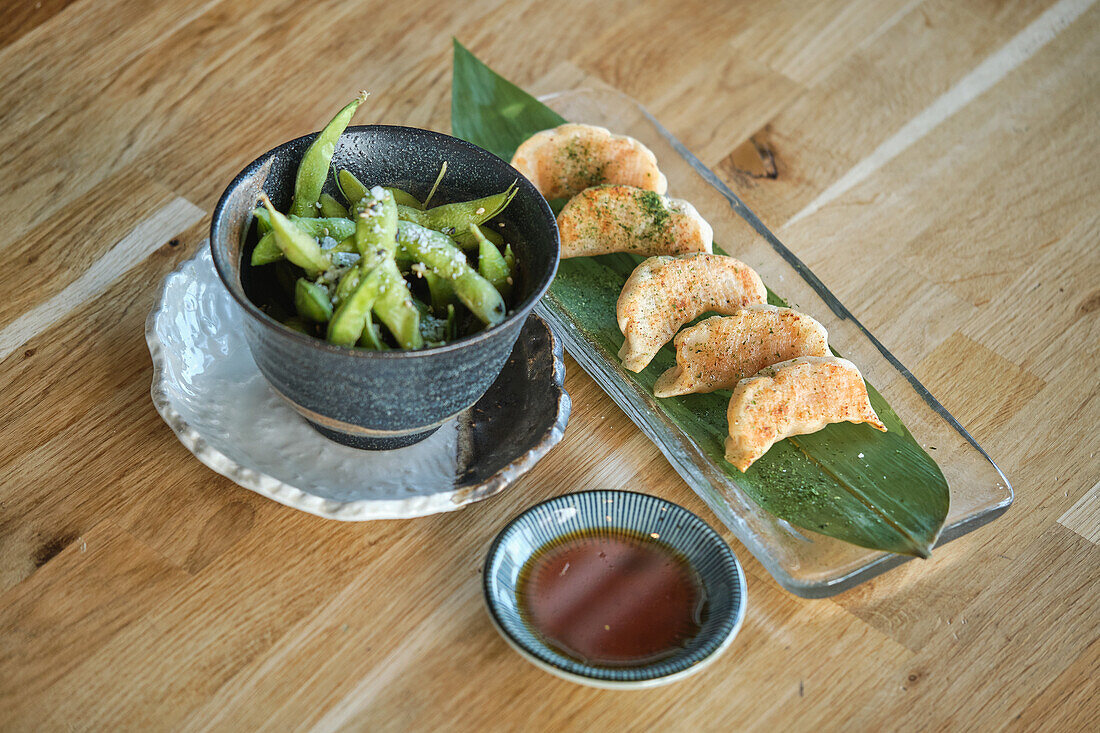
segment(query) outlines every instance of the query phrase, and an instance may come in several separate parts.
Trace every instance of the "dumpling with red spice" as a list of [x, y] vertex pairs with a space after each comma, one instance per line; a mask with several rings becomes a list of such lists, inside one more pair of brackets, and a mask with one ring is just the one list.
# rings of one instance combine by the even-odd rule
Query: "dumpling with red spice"
[[810, 316], [789, 308], [758, 304], [738, 311], [731, 316], [713, 316], [679, 332], [674, 339], [677, 363], [658, 378], [654, 386], [654, 395], [662, 398], [692, 393], [706, 393], [724, 389], [733, 389], [738, 382], [773, 364], [802, 356], [826, 356], [830, 354], [827, 342], [828, 335], [824, 326]]
[[817, 432], [829, 424], [840, 422], [865, 423], [885, 433], [887, 429], [871, 406], [866, 385], [858, 368], [851, 361], [831, 356], [817, 357], [801, 357], [767, 367], [752, 377], [740, 381], [735, 388], [727, 409], [728, 435], [725, 442], [725, 459], [743, 473], [777, 442], [791, 436]]
[[617, 302], [616, 313], [619, 327], [626, 339], [618, 354], [625, 369], [636, 372], [642, 371], [665, 344], [672, 339], [682, 326], [709, 311], [722, 315], [732, 315], [742, 308], [766, 302], [766, 289], [760, 277], [752, 268], [733, 257], [709, 254], [695, 254], [678, 257], [664, 256], [651, 257], [639, 264], [626, 281]]

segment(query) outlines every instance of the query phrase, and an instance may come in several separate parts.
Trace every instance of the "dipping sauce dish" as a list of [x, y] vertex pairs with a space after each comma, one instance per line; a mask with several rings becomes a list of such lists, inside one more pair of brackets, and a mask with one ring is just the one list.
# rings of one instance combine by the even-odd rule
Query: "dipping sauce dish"
[[678, 505], [650, 495], [626, 491], [598, 490], [559, 496], [532, 507], [511, 521], [492, 542], [483, 572], [484, 591], [490, 617], [503, 638], [523, 656], [543, 670], [577, 683], [606, 688], [640, 688], [665, 684], [691, 675], [713, 660], [732, 642], [744, 618], [745, 584], [742, 568], [727, 544], [699, 517]]

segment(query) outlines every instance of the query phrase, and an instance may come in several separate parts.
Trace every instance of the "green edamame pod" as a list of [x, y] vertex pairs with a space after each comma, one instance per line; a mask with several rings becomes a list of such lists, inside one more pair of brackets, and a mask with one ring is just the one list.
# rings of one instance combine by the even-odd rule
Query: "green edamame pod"
[[[464, 251], [478, 249], [481, 241], [468, 230], [456, 232], [452, 238]], [[497, 232], [484, 225], [479, 225], [477, 228], [480, 234], [494, 244], [498, 246], [504, 246], [504, 238]]]
[[397, 204], [409, 207], [413, 209], [422, 211], [424, 207], [422, 203], [411, 194], [399, 188], [393, 187], [383, 187], [392, 194]]
[[322, 252], [316, 240], [282, 214], [275, 210], [265, 193], [260, 196], [270, 216], [275, 242], [289, 261], [303, 268], [312, 279], [329, 267], [331, 262], [328, 256]]
[[501, 213], [516, 195], [517, 187], [514, 182], [508, 189], [498, 194], [469, 201], [446, 204], [421, 211], [408, 207], [399, 208], [399, 218], [439, 231], [447, 229], [457, 232], [466, 230], [470, 223], [480, 225]]
[[423, 216], [423, 211], [404, 204], [399, 204], [398, 208], [399, 214], [399, 219], [405, 221], [409, 221], [420, 224]]
[[355, 242], [362, 259], [360, 266], [365, 272], [370, 270], [385, 256], [392, 257], [396, 249], [397, 213], [397, 206], [391, 193], [376, 186], [356, 206]]
[[332, 196], [326, 193], [322, 193], [319, 198], [320, 210], [321, 217], [332, 218], [348, 218], [348, 211], [339, 201]]
[[270, 218], [268, 212], [263, 206], [254, 208], [253, 215], [257, 222], [257, 229], [261, 237], [271, 230]]
[[353, 210], [359, 202], [367, 195], [368, 191], [367, 187], [363, 184], [349, 171], [345, 169], [341, 169], [338, 173], [336, 178], [338, 187], [348, 203], [348, 209]]
[[299, 278], [296, 283], [295, 292], [295, 305], [300, 316], [308, 320], [321, 323], [329, 321], [333, 314], [332, 304], [327, 290], [303, 278]]
[[411, 294], [392, 257], [386, 257], [371, 274], [378, 272], [381, 278], [379, 298], [374, 303], [373, 311], [388, 329], [402, 348], [411, 349], [422, 348], [423, 342], [419, 329], [420, 314], [412, 302]]
[[502, 298], [506, 298], [510, 295], [512, 287], [512, 280], [507, 262], [495, 244], [485, 238], [475, 225], [471, 225], [469, 230], [470, 234], [479, 240], [478, 272], [494, 286], [500, 294]]
[[361, 270], [357, 267], [352, 267], [342, 276], [336, 288], [332, 299], [335, 306], [340, 307], [356, 289], [360, 283], [361, 279]]
[[504, 257], [509, 269], [509, 274], [514, 278], [516, 273], [515, 262], [515, 256], [509, 243], [505, 248]]
[[[273, 232], [268, 232], [258, 242], [253, 251], [250, 262], [252, 266], [260, 266], [284, 259], [283, 251], [278, 247]], [[357, 253], [354, 241], [354, 234], [345, 238], [329, 250], [322, 250], [322, 254], [330, 254], [339, 252], [352, 253]], [[336, 220], [347, 222], [334, 231], [340, 233], [348, 228], [354, 229], [354, 225], [348, 220]], [[326, 220], [308, 219], [302, 219], [295, 217], [291, 221], [302, 222], [315, 222]]]
[[260, 266], [278, 261], [284, 258], [283, 252], [276, 243], [274, 233], [268, 230], [259, 240], [252, 253], [250, 261], [252, 266]]
[[397, 244], [399, 252], [403, 251], [415, 261], [423, 263], [437, 275], [453, 281], [467, 269], [471, 269], [467, 262], [466, 257], [449, 236], [411, 222], [402, 220], [398, 222]]
[[453, 285], [451, 280], [440, 276], [431, 271], [425, 271], [424, 276], [427, 282], [431, 298], [431, 302], [432, 310], [437, 314], [443, 313], [447, 307], [455, 302], [455, 295]]
[[316, 238], [328, 236], [339, 241], [354, 235], [356, 225], [350, 219], [338, 217], [304, 217], [290, 216], [289, 219], [303, 231]]
[[436, 231], [405, 221], [399, 221], [398, 226], [398, 244], [415, 259], [431, 268], [436, 274], [451, 280], [457, 298], [484, 323], [491, 326], [501, 322], [506, 316], [506, 307], [500, 294], [492, 284], [470, 267], [465, 256], [449, 237]]
[[365, 316], [365, 321], [362, 334], [357, 344], [358, 346], [374, 350], [388, 350], [389, 346], [383, 341], [380, 327], [373, 322], [372, 314], [369, 310]]
[[363, 91], [359, 96], [341, 109], [317, 136], [304, 153], [296, 175], [295, 190], [289, 213], [298, 216], [311, 216], [316, 214], [320, 195], [328, 173], [337, 142], [349, 123], [360, 104], [366, 99], [367, 93]]
[[382, 279], [380, 270], [360, 280], [353, 291], [342, 303], [332, 316], [327, 329], [327, 340], [333, 344], [349, 346], [354, 345], [360, 338], [363, 332], [366, 317], [378, 296]]

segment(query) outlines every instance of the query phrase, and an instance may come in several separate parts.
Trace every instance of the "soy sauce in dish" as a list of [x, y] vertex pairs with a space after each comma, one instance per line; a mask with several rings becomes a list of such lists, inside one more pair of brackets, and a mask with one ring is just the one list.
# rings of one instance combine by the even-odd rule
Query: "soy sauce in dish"
[[699, 631], [707, 613], [707, 598], [701, 580], [687, 558], [654, 536], [623, 530], [587, 530], [564, 536], [539, 549], [525, 564], [518, 579], [517, 590], [521, 613], [528, 626], [548, 645], [568, 657], [595, 666], [624, 668], [647, 665], [665, 659], [684, 647]]

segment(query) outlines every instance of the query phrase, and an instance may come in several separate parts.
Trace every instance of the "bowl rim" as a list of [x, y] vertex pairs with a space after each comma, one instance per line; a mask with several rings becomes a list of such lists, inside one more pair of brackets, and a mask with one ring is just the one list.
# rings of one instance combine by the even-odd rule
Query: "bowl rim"
[[501, 163], [512, 170], [520, 188], [528, 187], [535, 197], [545, 224], [553, 231], [553, 239], [558, 242], [557, 252], [553, 253], [551, 265], [528, 297], [514, 308], [499, 324], [440, 346], [425, 347], [420, 349], [392, 349], [380, 351], [335, 345], [291, 329], [273, 318], [232, 285], [233, 265], [226, 260], [215, 245], [221, 228], [219, 224], [229, 203], [231, 193], [284, 148], [315, 138], [320, 132], [310, 133], [284, 142], [268, 150], [252, 161], [236, 174], [220, 196], [211, 216], [209, 246], [219, 279], [232, 297], [252, 319], [279, 336], [302, 345], [329, 353], [363, 359], [426, 358], [467, 348], [494, 337], [508, 326], [518, 323], [522, 326], [530, 312], [546, 293], [554, 279], [560, 264], [560, 243], [556, 219], [548, 202], [526, 177], [501, 158], [479, 146], [457, 137], [429, 129], [400, 125], [368, 124], [348, 126], [344, 133], [369, 133], [381, 130], [396, 131], [400, 134], [444, 140], [486, 157], [489, 164]]
[[[657, 686], [682, 679], [706, 667], [726, 650], [740, 631], [746, 613], [747, 593], [745, 573], [736, 555], [717, 531], [695, 513], [677, 503], [652, 494], [622, 489], [592, 489], [553, 496], [530, 506], [513, 518], [497, 533], [489, 547], [482, 569], [482, 586], [484, 599], [492, 624], [510, 646], [539, 668], [573, 682], [611, 689], [643, 688]], [[684, 517], [692, 526], [692, 530], [710, 539], [727, 561], [724, 565], [732, 571], [738, 595], [726, 627], [702, 648], [703, 654], [693, 661], [676, 657], [629, 669], [635, 674], [625, 679], [610, 674], [613, 670], [576, 661], [580, 669], [567, 669], [540, 649], [532, 647], [509, 631], [501, 618], [491, 590], [493, 561], [500, 553], [504, 539], [516, 525], [528, 519], [539, 509], [568, 498], [592, 494], [634, 495], [672, 508], [683, 513]]]

